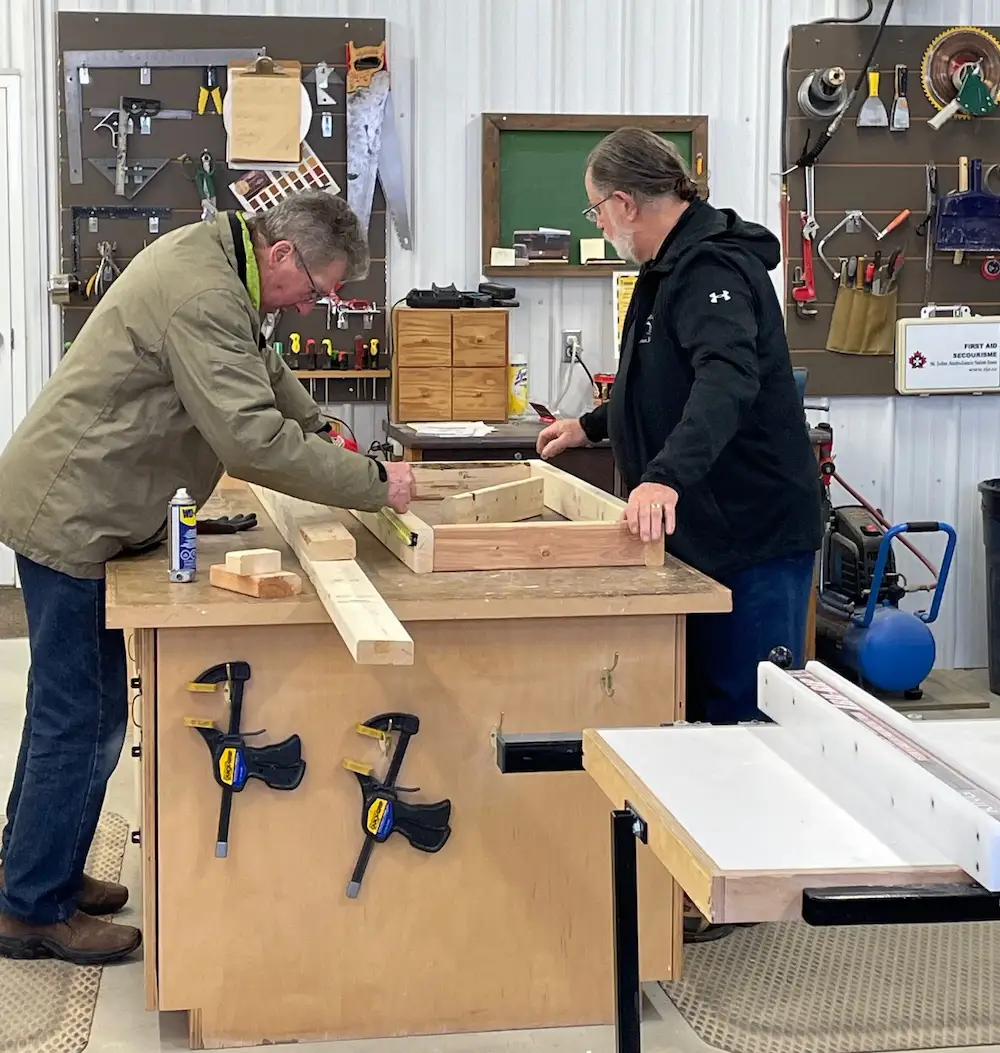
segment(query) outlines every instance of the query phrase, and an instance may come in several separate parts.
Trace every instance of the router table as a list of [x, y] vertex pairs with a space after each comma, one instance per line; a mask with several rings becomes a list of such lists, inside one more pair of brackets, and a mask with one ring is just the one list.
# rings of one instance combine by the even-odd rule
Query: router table
[[501, 734], [496, 745], [500, 772], [585, 771], [610, 801], [617, 1051], [633, 1053], [640, 1051], [640, 931], [645, 948], [645, 892], [636, 884], [637, 866], [653, 858], [671, 874], [710, 923], [751, 923], [802, 920], [813, 925], [867, 925], [1000, 920], [1000, 719], [911, 721], [817, 661], [793, 672], [767, 661], [758, 668], [758, 707], [773, 722], [724, 727], [680, 723], [670, 727], [587, 729], [581, 734]]
[[[203, 514], [258, 513], [258, 529], [237, 535], [199, 537], [199, 578], [191, 584], [169, 583], [164, 550], [108, 564], [107, 625], [126, 629], [133, 666], [139, 764], [147, 1008], [187, 1011], [192, 1048], [611, 1023], [614, 1019], [611, 906], [606, 875], [610, 861], [604, 797], [596, 784], [546, 773], [511, 781], [495, 769], [495, 742], [509, 732], [568, 732], [672, 722], [683, 714], [685, 616], [730, 610], [729, 591], [668, 556], [665, 565], [414, 574], [350, 514], [341, 519], [357, 541], [357, 563], [414, 640], [413, 665], [362, 665], [354, 662], [307, 576], [246, 484], [223, 480]], [[355, 725], [388, 710], [412, 711], [421, 720], [400, 772], [399, 786], [420, 787], [414, 801], [452, 800], [451, 837], [437, 854], [416, 851], [400, 836], [375, 846], [358, 898], [345, 894], [363, 839], [360, 785], [343, 760], [379, 761], [378, 742], [358, 736]], [[252, 667], [243, 698], [243, 729], [265, 729], [261, 745], [299, 734], [307, 770], [299, 788], [281, 793], [254, 780], [233, 797], [227, 858], [214, 854], [221, 798], [204, 741], [185, 718], [224, 720], [225, 702], [218, 694], [191, 693], [187, 684], [214, 665], [241, 661]], [[681, 896], [666, 870], [651, 858], [640, 861], [644, 943], [642, 977], [660, 981], [677, 975], [681, 938]], [[302, 573], [301, 594], [264, 601], [211, 587], [207, 568], [238, 548], [280, 550], [284, 569]]]

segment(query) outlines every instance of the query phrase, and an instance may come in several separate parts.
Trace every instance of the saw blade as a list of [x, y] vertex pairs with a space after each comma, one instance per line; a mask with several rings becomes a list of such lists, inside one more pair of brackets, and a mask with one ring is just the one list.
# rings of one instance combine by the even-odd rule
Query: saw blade
[[362, 230], [367, 234], [369, 227], [381, 145], [383, 120], [389, 92], [389, 74], [383, 70], [372, 75], [370, 86], [360, 88], [347, 94], [347, 196], [350, 207], [360, 219]]
[[412, 250], [412, 238], [408, 216], [405, 186], [405, 172], [402, 159], [401, 147], [395, 122], [392, 93], [390, 89], [385, 105], [378, 168], [378, 177], [396, 230], [397, 238], [401, 247], [406, 250]]
[[[962, 71], [967, 65], [981, 63], [983, 80], [995, 96], [1000, 85], [1000, 40], [979, 27], [961, 26], [946, 30], [933, 39], [925, 51], [921, 65], [921, 81], [925, 95], [938, 112], [943, 110], [957, 97], [962, 79]], [[956, 119], [969, 119], [968, 113], [956, 113]]]

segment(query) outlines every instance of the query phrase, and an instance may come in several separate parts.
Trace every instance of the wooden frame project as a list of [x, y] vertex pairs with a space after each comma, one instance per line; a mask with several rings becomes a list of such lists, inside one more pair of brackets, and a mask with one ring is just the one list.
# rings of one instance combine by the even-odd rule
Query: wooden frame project
[[[414, 573], [595, 568], [618, 566], [663, 567], [665, 556], [663, 540], [645, 543], [630, 534], [623, 521], [625, 502], [541, 460], [514, 462], [423, 462], [414, 464], [415, 496], [413, 510], [404, 514], [354, 511], [350, 513]], [[356, 662], [360, 664], [412, 665], [413, 641], [356, 561], [356, 539], [336, 510], [251, 485], [253, 492], [298, 560]]]
[[[501, 133], [505, 131], [610, 132], [626, 126], [645, 128], [658, 133], [684, 132], [692, 135], [692, 176], [704, 198], [708, 197], [708, 116], [691, 116], [566, 114], [482, 113], [482, 269], [485, 276], [517, 280], [529, 274], [545, 277], [608, 277], [607, 267], [578, 264], [549, 263], [516, 267], [491, 265], [491, 249], [501, 244], [500, 187]], [[581, 170], [579, 192], [583, 199], [583, 174]]]
[[663, 566], [665, 555], [663, 541], [645, 543], [631, 535], [623, 523], [625, 502], [541, 460], [514, 462], [423, 462], [412, 465], [417, 490], [413, 510], [396, 518], [380, 513], [352, 512], [381, 542], [415, 573], [633, 566]]

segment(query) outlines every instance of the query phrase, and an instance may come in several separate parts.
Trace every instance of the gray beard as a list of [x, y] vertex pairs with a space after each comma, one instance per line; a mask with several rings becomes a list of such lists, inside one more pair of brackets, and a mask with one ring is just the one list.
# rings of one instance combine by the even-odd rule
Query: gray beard
[[634, 235], [630, 234], [622, 234], [617, 237], [610, 239], [613, 247], [621, 258], [630, 263], [635, 264], [639, 263], [635, 255], [634, 240]]

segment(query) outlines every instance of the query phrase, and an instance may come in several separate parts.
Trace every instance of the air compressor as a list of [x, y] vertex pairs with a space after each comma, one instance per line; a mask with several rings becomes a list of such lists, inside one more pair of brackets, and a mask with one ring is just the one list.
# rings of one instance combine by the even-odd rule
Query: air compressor
[[[957, 542], [956, 532], [950, 524], [934, 521], [891, 524], [834, 471], [831, 444], [821, 449], [820, 467], [827, 494], [824, 503], [826, 522], [820, 559], [816, 630], [818, 658], [854, 673], [862, 683], [885, 693], [901, 693], [909, 700], [922, 696], [921, 684], [933, 668], [937, 649], [930, 626], [937, 618]], [[898, 538], [934, 576], [934, 583], [910, 586], [897, 566], [893, 545]], [[939, 571], [904, 535], [943, 532], [948, 538]], [[830, 479], [836, 479], [859, 503], [833, 508], [828, 496]], [[908, 594], [921, 591], [932, 594], [927, 609], [913, 612], [900, 609], [899, 602]]]

